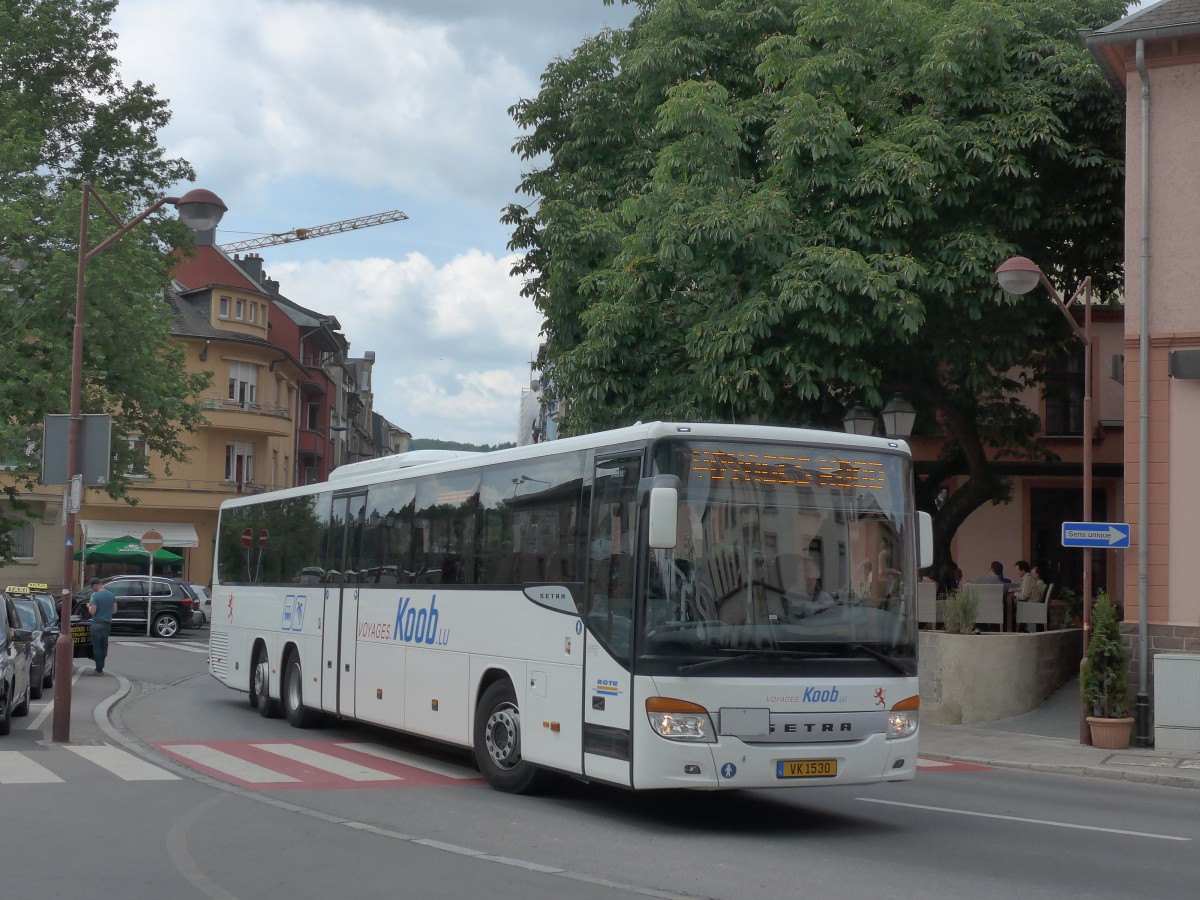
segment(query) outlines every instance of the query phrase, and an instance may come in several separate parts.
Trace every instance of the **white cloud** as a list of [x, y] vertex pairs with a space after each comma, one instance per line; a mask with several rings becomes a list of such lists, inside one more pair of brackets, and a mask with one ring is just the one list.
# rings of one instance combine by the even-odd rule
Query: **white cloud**
[[509, 275], [515, 257], [498, 258], [471, 250], [439, 268], [421, 254], [411, 254], [401, 260], [377, 259], [269, 264], [268, 275], [280, 282], [284, 295], [308, 308], [336, 315], [356, 357], [371, 349], [377, 352], [373, 383], [376, 411], [417, 436], [490, 443], [515, 440], [516, 416], [521, 389], [529, 385], [529, 362], [536, 350], [542, 317], [520, 293], [520, 282]]
[[514, 439], [521, 386], [528, 386], [528, 361], [536, 350], [541, 320], [509, 274], [508, 229], [498, 222], [526, 166], [510, 152], [518, 131], [506, 110], [520, 99], [536, 95], [545, 66], [608, 24], [625, 25], [635, 9], [594, 0], [163, 0], [121, 0], [112, 21], [124, 80], [152, 83], [173, 114], [160, 139], [168, 155], [185, 157], [197, 171], [197, 185], [216, 191], [230, 207], [217, 237], [220, 243], [400, 209], [411, 217], [405, 222], [261, 250], [267, 270], [288, 297], [315, 311], [337, 315], [355, 356], [375, 350], [375, 409], [416, 436], [490, 443]]

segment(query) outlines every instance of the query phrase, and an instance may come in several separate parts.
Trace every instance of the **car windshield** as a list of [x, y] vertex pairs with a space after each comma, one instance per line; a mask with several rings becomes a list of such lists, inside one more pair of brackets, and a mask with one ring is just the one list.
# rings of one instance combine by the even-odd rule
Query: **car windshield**
[[14, 602], [21, 624], [21, 627], [32, 630], [40, 630], [40, 624], [34, 604], [36, 602], [32, 600], [18, 600]]
[[902, 658], [907, 668], [915, 658], [916, 627], [909, 596], [914, 578], [913, 524], [904, 516], [912, 477], [907, 458], [898, 454], [837, 448], [772, 446], [672, 440], [656, 448], [654, 472], [680, 478], [679, 537], [674, 550], [648, 550], [640, 653], [643, 659], [691, 666], [706, 660], [747, 661], [760, 669], [789, 659], [870, 658], [886, 664]]

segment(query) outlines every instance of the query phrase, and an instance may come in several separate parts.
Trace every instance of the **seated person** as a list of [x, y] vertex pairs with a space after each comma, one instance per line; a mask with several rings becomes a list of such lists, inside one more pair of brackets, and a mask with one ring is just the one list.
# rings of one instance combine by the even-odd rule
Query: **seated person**
[[986, 575], [971, 580], [971, 584], [1011, 584], [1011, 580], [1004, 576], [1002, 563], [998, 561], [993, 561], [990, 566], [990, 572]]
[[1023, 602], [1039, 602], [1043, 599], [1044, 589], [1039, 580], [1037, 568], [1033, 566], [1026, 560], [1019, 560], [1016, 565], [1020, 576], [1020, 582], [1015, 595], [1017, 600]]

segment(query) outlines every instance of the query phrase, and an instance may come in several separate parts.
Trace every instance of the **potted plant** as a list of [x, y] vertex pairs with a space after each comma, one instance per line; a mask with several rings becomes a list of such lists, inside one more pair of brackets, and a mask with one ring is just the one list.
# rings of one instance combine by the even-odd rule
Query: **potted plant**
[[1128, 747], [1134, 719], [1128, 715], [1128, 655], [1121, 639], [1117, 607], [1107, 592], [1101, 591], [1094, 602], [1091, 613], [1091, 631], [1085, 660], [1081, 669], [1081, 696], [1087, 715], [1093, 745], [1105, 749], [1122, 749]]
[[1082, 602], [1079, 594], [1073, 588], [1064, 588], [1060, 593], [1063, 615], [1063, 627], [1082, 627]]
[[978, 610], [979, 598], [977, 593], [972, 589], [965, 587], [948, 592], [945, 598], [943, 608], [943, 618], [944, 628], [947, 633], [958, 634], [970, 634], [975, 632]]

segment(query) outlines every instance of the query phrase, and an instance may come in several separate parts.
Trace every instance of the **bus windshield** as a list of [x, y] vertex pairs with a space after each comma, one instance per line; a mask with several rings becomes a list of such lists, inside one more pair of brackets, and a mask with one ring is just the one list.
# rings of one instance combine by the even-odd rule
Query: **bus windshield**
[[753, 661], [757, 671], [789, 659], [872, 658], [900, 672], [915, 674], [916, 632], [913, 604], [914, 526], [905, 516], [912, 482], [907, 457], [872, 451], [673, 439], [659, 444], [654, 453], [654, 472], [679, 478], [678, 544], [671, 550], [648, 550], [639, 656], [650, 669], [726, 673], [725, 663]]

